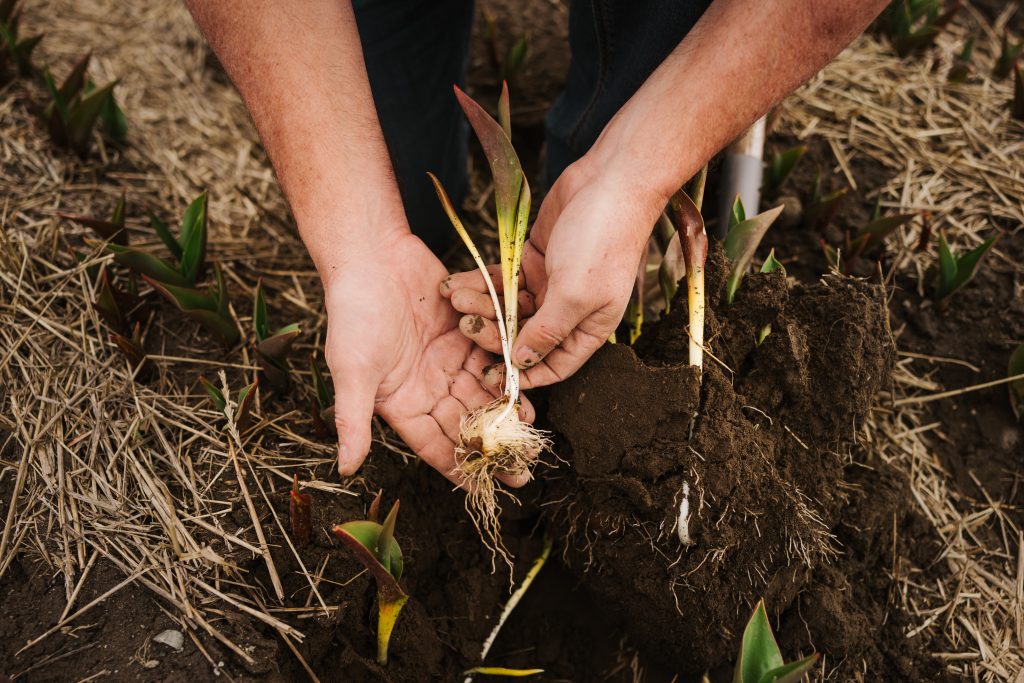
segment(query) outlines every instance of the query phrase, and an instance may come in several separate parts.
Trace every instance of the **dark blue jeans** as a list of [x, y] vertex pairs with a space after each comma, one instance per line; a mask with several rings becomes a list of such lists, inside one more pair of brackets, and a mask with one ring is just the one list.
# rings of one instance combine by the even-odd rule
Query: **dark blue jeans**
[[[411, 227], [436, 253], [446, 248], [455, 237], [425, 173], [430, 170], [438, 176], [458, 207], [465, 193], [468, 128], [450, 88], [453, 83], [463, 85], [473, 13], [473, 0], [353, 0], [373, 96]], [[546, 117], [546, 183], [551, 184], [567, 166], [587, 152], [610, 119], [636, 91], [699, 19], [712, 0], [574, 0], [570, 6], [569, 33], [571, 61], [565, 89]]]

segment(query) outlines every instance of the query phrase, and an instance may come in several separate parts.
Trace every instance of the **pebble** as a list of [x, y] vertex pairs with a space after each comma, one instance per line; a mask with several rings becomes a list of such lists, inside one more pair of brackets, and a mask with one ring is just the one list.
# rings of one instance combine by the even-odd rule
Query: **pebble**
[[154, 641], [165, 645], [179, 652], [183, 649], [184, 643], [184, 634], [176, 630], [168, 629], [153, 637]]

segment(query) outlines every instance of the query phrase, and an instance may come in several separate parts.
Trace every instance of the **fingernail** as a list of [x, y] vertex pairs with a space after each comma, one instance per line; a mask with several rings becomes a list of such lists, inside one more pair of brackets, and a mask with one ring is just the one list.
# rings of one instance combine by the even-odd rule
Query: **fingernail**
[[495, 363], [485, 368], [484, 373], [484, 379], [487, 383], [495, 385], [499, 384], [502, 380], [504, 367], [503, 363]]
[[442, 293], [446, 293], [451, 290], [451, 286], [450, 277], [446, 277], [440, 284], [440, 290]]
[[478, 315], [468, 315], [460, 319], [460, 327], [466, 336], [477, 335], [484, 327], [484, 321], [482, 317]]
[[539, 363], [542, 357], [537, 351], [529, 347], [523, 347], [517, 354], [516, 363], [521, 369], [529, 368]]
[[349, 451], [347, 445], [341, 444], [339, 448], [338, 466], [339, 472], [342, 476], [346, 476], [349, 472], [348, 465], [349, 467]]

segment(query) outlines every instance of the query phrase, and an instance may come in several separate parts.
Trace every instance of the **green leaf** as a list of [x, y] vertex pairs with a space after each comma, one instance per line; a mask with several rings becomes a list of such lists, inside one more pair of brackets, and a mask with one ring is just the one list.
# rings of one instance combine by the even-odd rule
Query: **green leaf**
[[733, 225], [728, 231], [724, 245], [725, 250], [732, 263], [726, 289], [726, 303], [732, 303], [739, 286], [749, 267], [758, 246], [767, 230], [782, 212], [784, 205], [781, 205]]
[[529, 45], [528, 38], [524, 35], [514, 44], [510, 47], [502, 64], [502, 78], [505, 80], [514, 80], [521, 70], [525, 63], [529, 54]]
[[746, 215], [741, 196], [737, 194], [731, 207], [729, 224], [728, 229], [731, 230], [736, 225], [746, 220]]
[[[44, 81], [51, 96], [51, 103], [47, 110], [47, 116], [50, 120], [50, 131], [52, 136], [54, 133], [55, 121], [61, 123], [66, 122], [69, 116], [68, 103], [62, 95], [57, 87], [53, 76], [48, 67], [43, 72]], [[63, 135], [63, 124], [59, 127]]]
[[267, 320], [267, 313], [265, 299], [263, 291], [263, 282], [261, 277], [257, 284], [255, 294], [253, 310], [253, 319], [254, 329], [257, 341], [261, 342], [266, 339], [269, 334]]
[[120, 143], [126, 139], [128, 128], [126, 116], [116, 101], [116, 99], [112, 94], [105, 102], [100, 113], [100, 118], [104, 132], [109, 138]]
[[232, 345], [238, 341], [240, 334], [233, 320], [220, 312], [220, 306], [216, 296], [205, 295], [192, 288], [171, 285], [158, 282], [144, 275], [144, 279], [158, 292], [178, 307], [182, 312], [196, 320], [207, 330], [220, 338], [228, 345]]
[[137, 322], [130, 338], [113, 332], [110, 333], [110, 337], [128, 361], [131, 368], [134, 371], [145, 362], [146, 357], [141, 336], [141, 326]]
[[222, 391], [202, 376], [200, 376], [199, 381], [206, 391], [216, 410], [223, 413], [226, 410], [227, 403]]
[[1009, 30], [1005, 29], [1002, 37], [1000, 53], [992, 69], [992, 76], [996, 79], [1003, 79], [1010, 75], [1018, 59], [1024, 50], [1024, 39], [1016, 43], [1011, 43], [1009, 35]]
[[708, 165], [706, 164], [691, 180], [688, 184], [685, 191], [698, 211], [702, 210], [702, 206], [708, 172]]
[[[1020, 379], [1009, 383], [1009, 392], [1011, 407], [1017, 420], [1020, 421], [1024, 416], [1024, 379]], [[1012, 377], [1024, 373], [1024, 343], [1021, 343], [1014, 351], [1011, 355], [1008, 365], [1007, 376]]]
[[776, 196], [784, 182], [790, 175], [799, 161], [807, 151], [806, 145], [800, 145], [778, 153], [773, 154], [769, 162], [764, 184], [764, 195], [769, 196]]
[[183, 218], [179, 241], [182, 251], [180, 267], [181, 273], [190, 284], [194, 284], [202, 273], [204, 268], [207, 242], [207, 192], [203, 191], [188, 207]]
[[254, 405], [256, 395], [259, 381], [258, 378], [250, 385], [242, 389], [239, 393], [238, 404], [236, 410], [235, 421], [237, 429], [240, 433], [247, 431], [252, 421], [252, 409]]
[[820, 173], [816, 178], [809, 201], [805, 203], [803, 221], [807, 228], [820, 231], [827, 227], [835, 217], [842, 201], [848, 194], [850, 188], [846, 187], [824, 195], [820, 195], [821, 183]]
[[261, 355], [279, 362], [283, 363], [293, 344], [301, 332], [298, 324], [293, 324], [285, 327], [257, 344], [256, 349]]
[[318, 366], [315, 353], [310, 353], [310, 363], [313, 385], [316, 396], [317, 402], [321, 410], [328, 408], [334, 403], [332, 391], [321, 373]]
[[906, 214], [898, 214], [875, 219], [858, 233], [858, 242], [863, 244], [859, 252], [870, 251], [881, 245], [886, 237], [902, 226], [908, 223], [916, 217], [918, 213], [908, 213]]
[[502, 89], [499, 99], [497, 112], [499, 124], [507, 137], [511, 141], [511, 127], [510, 98], [507, 83], [503, 78]]
[[127, 324], [118, 301], [118, 297], [110, 280], [107, 269], [103, 268], [100, 273], [99, 280], [100, 285], [98, 294], [94, 304], [101, 316], [114, 331], [122, 335], [126, 333]]
[[80, 225], [91, 229], [102, 239], [121, 246], [128, 246], [129, 240], [127, 231], [124, 228], [124, 224], [123, 220], [119, 223], [114, 221], [79, 215], [71, 214], [66, 214], [58, 212], [57, 214], [60, 218], [71, 221]]
[[803, 679], [817, 663], [820, 655], [814, 654], [801, 660], [787, 664], [772, 670], [766, 673], [759, 679], [758, 683], [797, 683]]
[[114, 261], [138, 273], [158, 281], [177, 286], [184, 286], [189, 284], [176, 269], [165, 261], [148, 252], [115, 244], [106, 244], [106, 250], [114, 254]]
[[91, 57], [91, 52], [88, 52], [74, 65], [70, 73], [61, 86], [60, 90], [61, 96], [65, 102], [70, 102], [73, 98], [84, 90], [86, 83], [86, 74]]
[[761, 265], [760, 273], [769, 273], [777, 271], [781, 271], [783, 275], [787, 274], [782, 263], [776, 259], [774, 247]]
[[182, 255], [182, 251], [181, 247], [170, 231], [169, 226], [165, 223], [150, 209], [148, 215], [151, 226], [160, 239], [172, 254], [175, 259], [180, 262]]
[[734, 673], [733, 683], [760, 683], [764, 674], [785, 664], [772, 632], [763, 601], [761, 599], [747, 624], [742, 637], [740, 653]]
[[403, 568], [401, 555], [397, 555], [397, 565], [391, 544], [395, 542], [394, 533], [400, 501], [396, 500], [382, 524], [376, 545], [372, 549], [385, 568], [394, 576], [396, 580], [401, 578]]
[[117, 80], [84, 96], [71, 107], [67, 123], [67, 133], [68, 143], [79, 155], [84, 157], [88, 151], [91, 133], [106, 101], [111, 97]]
[[402, 565], [402, 556], [400, 548], [393, 538], [384, 551], [389, 560], [391, 571], [385, 568], [373, 550], [377, 545], [382, 529], [382, 525], [369, 521], [354, 521], [333, 527], [333, 534], [355, 553], [357, 558], [373, 575], [377, 583], [379, 596], [385, 602], [395, 602], [406, 596], [393, 573], [397, 569], [400, 576]]
[[957, 256], [957, 266], [953, 290], [954, 291], [961, 288], [973, 279], [976, 273], [982, 259], [998, 240], [1000, 236], [998, 235], [985, 241], [980, 245], [962, 256]]

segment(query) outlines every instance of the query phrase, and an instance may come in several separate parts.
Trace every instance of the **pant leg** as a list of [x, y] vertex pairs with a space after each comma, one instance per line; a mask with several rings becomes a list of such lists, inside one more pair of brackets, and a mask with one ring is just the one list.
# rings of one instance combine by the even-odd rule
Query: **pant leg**
[[565, 168], [588, 151], [608, 122], [689, 32], [710, 4], [712, 0], [573, 0], [570, 11], [569, 34], [571, 61], [565, 89], [553, 106], [546, 119], [547, 153], [545, 180], [549, 187]]
[[464, 81], [473, 11], [473, 0], [352, 0], [373, 97], [411, 228], [436, 253], [443, 251], [455, 237], [426, 173], [431, 170], [440, 179], [456, 206], [460, 204], [467, 188], [468, 127], [452, 92], [452, 85]]

